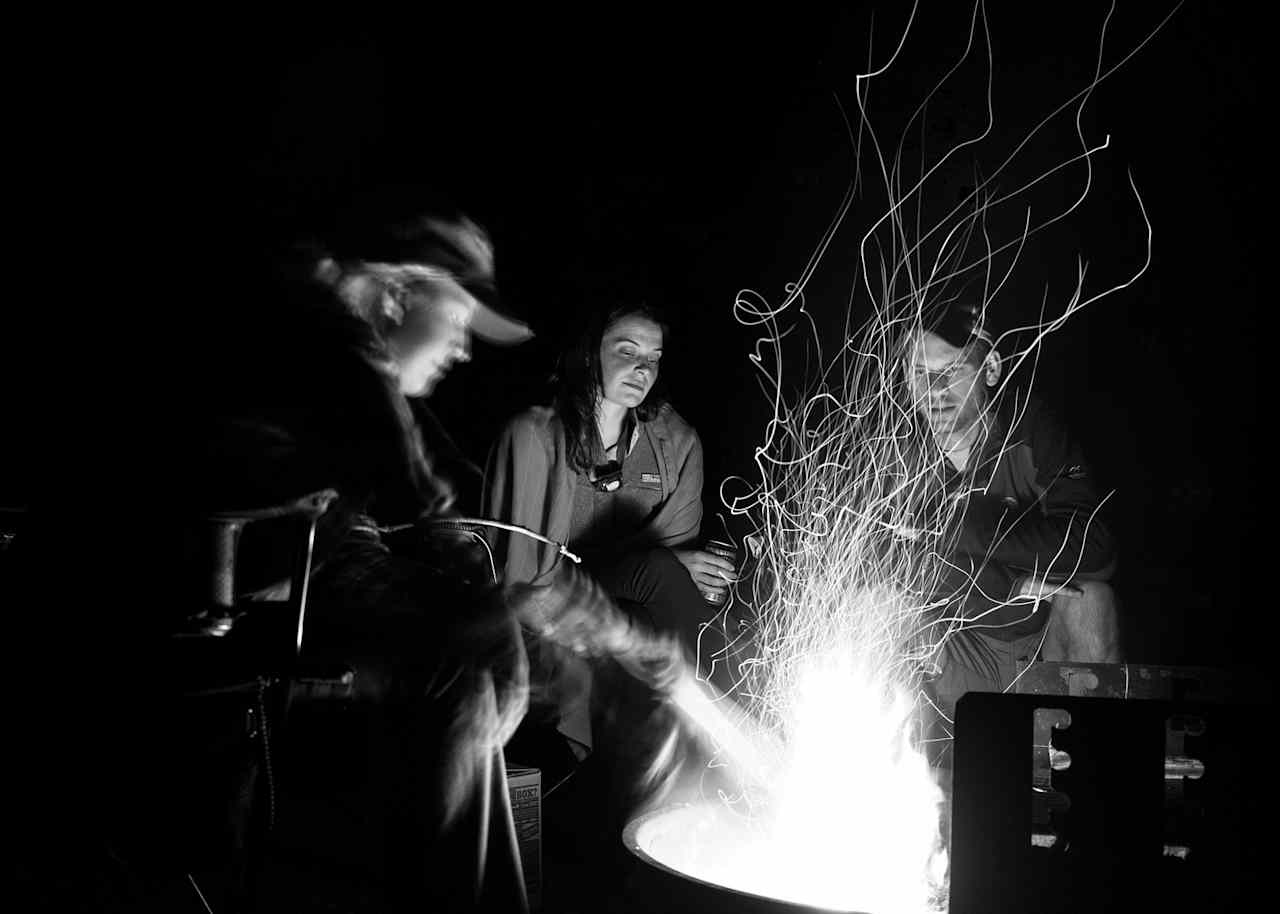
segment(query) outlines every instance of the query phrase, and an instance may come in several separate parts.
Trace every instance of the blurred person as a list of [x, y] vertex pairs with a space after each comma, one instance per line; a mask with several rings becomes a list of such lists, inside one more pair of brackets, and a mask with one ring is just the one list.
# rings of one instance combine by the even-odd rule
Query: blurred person
[[[526, 906], [500, 750], [525, 711], [526, 661], [515, 614], [495, 581], [481, 549], [457, 534], [432, 532], [431, 521], [453, 515], [454, 487], [439, 472], [412, 417], [408, 399], [429, 396], [453, 366], [469, 358], [472, 333], [495, 344], [517, 344], [531, 335], [527, 327], [490, 306], [494, 294], [493, 249], [481, 228], [455, 213], [349, 224], [295, 259], [293, 275], [254, 291], [263, 303], [251, 324], [223, 343], [236, 355], [236, 372], [215, 390], [205, 500], [214, 505], [270, 504], [326, 487], [340, 494], [318, 525], [303, 655], [352, 665], [357, 696], [372, 717], [369, 774], [377, 779], [384, 823], [382, 865], [388, 904], [414, 910], [522, 910]], [[271, 533], [247, 528], [243, 549], [268, 557], [244, 569], [245, 586], [260, 595], [273, 592], [279, 564], [273, 561]]]
[[1115, 539], [1101, 511], [1103, 501], [1081, 448], [1061, 422], [1036, 398], [1015, 390], [995, 399], [1004, 366], [978, 307], [953, 302], [907, 339], [903, 366], [906, 390], [941, 491], [961, 503], [950, 535], [946, 574], [936, 593], [950, 601], [946, 614], [963, 617], [963, 625], [946, 639], [934, 688], [940, 711], [950, 719], [959, 696], [970, 690], [999, 691], [1011, 686], [1019, 662], [1038, 659], [1112, 663], [1120, 659], [1116, 594], [1108, 582], [1116, 565]]
[[[440, 451], [426, 445], [448, 435], [439, 427], [426, 439], [408, 409], [409, 399], [429, 397], [453, 366], [469, 359], [471, 335], [502, 346], [520, 343], [533, 335], [524, 324], [499, 312], [491, 246], [483, 230], [464, 218], [415, 217], [371, 236], [338, 234], [312, 272], [321, 288], [333, 291], [360, 363], [374, 371], [343, 382], [339, 365], [305, 344], [298, 349], [316, 369], [289, 377], [305, 379], [307, 409], [285, 426], [315, 431], [318, 461], [288, 461], [289, 484], [308, 488], [325, 482], [343, 494], [320, 522], [308, 634], [313, 653], [355, 664], [357, 686], [377, 707], [382, 726], [371, 773], [387, 779], [390, 826], [385, 846], [392, 889], [411, 907], [425, 900], [442, 909], [518, 910], [524, 902], [500, 751], [526, 710], [526, 660], [518, 622], [544, 640], [578, 656], [612, 657], [629, 676], [659, 690], [682, 670], [680, 654], [666, 640], [636, 625], [595, 581], [571, 568], [535, 586], [503, 579], [478, 536], [437, 521], [456, 519], [454, 480], [438, 471]], [[455, 468], [463, 461], [456, 451], [443, 454]], [[325, 422], [309, 414], [311, 404], [324, 411]], [[315, 466], [325, 467], [325, 477], [307, 475]]]

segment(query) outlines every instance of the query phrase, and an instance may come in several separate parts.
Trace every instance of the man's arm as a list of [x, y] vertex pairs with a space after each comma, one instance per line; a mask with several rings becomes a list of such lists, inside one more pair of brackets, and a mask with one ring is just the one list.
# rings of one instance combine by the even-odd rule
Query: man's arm
[[958, 549], [972, 555], [985, 556], [1019, 571], [1060, 582], [1076, 577], [1108, 578], [1116, 560], [1115, 538], [1101, 510], [1104, 499], [1098, 494], [1082, 451], [1060, 422], [1034, 405], [1024, 418], [1022, 441], [1031, 449], [1033, 480], [1026, 480], [1038, 495], [1034, 504], [1023, 506], [1011, 505], [993, 494], [971, 494], [961, 527]]

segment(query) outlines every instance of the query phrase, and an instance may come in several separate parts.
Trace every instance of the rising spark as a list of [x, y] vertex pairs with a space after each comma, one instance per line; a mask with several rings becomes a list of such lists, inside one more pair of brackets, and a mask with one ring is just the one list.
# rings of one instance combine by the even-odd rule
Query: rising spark
[[[890, 158], [879, 141], [868, 106], [871, 85], [903, 56], [916, 10], [889, 60], [857, 77], [855, 126], [849, 126], [859, 170], [800, 277], [776, 306], [751, 289], [740, 292], [733, 306], [739, 323], [762, 331], [750, 357], [773, 412], [754, 457], [759, 480], [726, 479], [720, 497], [732, 514], [750, 518], [760, 560], [735, 597], [748, 612], [757, 654], [744, 662], [734, 696], [783, 750], [767, 795], [721, 797], [750, 824], [727, 863], [724, 854], [705, 876], [751, 891], [827, 907], [918, 914], [945, 906], [946, 856], [940, 825], [943, 799], [923, 755], [918, 721], [928, 698], [923, 682], [938, 666], [943, 645], [966, 622], [952, 610], [976, 584], [971, 576], [959, 590], [945, 588], [952, 538], [966, 501], [943, 491], [940, 450], [921, 428], [902, 377], [903, 339], [927, 326], [930, 311], [964, 284], [973, 289], [982, 315], [1005, 287], [1029, 239], [1078, 211], [1093, 188], [1093, 162], [1110, 144], [1086, 142], [1080, 114], [1098, 84], [1131, 58], [1164, 23], [1112, 67], [1102, 65], [1110, 11], [1102, 25], [1093, 80], [1043, 119], [1001, 164], [943, 218], [926, 225], [923, 206], [944, 168], [991, 137], [994, 120], [990, 42], [984, 5], [975, 5], [963, 54], [913, 114], [907, 130], [922, 125], [927, 103], [971, 56], [986, 48], [985, 122], [909, 177], [904, 134]], [[866, 162], [887, 199], [859, 238], [857, 285], [850, 299], [843, 345], [825, 360], [804, 289], [858, 200]], [[1146, 256], [1124, 281], [1086, 293], [1086, 264], [1079, 262], [1074, 287], [1056, 303], [1046, 287], [1039, 321], [1008, 330], [997, 339], [1008, 367], [989, 407], [1024, 411], [1044, 340], [1082, 310], [1136, 281], [1150, 263], [1150, 224], [1131, 178], [1136, 209], [1147, 226]], [[1054, 118], [1073, 114], [1077, 146], [1010, 192], [996, 187], [1030, 139]], [[1082, 164], [1084, 178], [1069, 202], [1056, 211], [1033, 215], [1026, 193]], [[991, 214], [1021, 204], [1020, 230], [994, 238]], [[760, 760], [738, 737], [725, 736], [721, 749], [752, 766]], [[793, 367], [786, 352], [798, 346], [821, 367], [817, 374]], [[870, 316], [854, 327], [855, 306]]]

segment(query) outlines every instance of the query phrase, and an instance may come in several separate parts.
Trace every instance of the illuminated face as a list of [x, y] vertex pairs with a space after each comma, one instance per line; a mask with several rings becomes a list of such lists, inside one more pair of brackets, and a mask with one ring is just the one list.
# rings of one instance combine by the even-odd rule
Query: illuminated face
[[600, 354], [603, 400], [629, 409], [638, 406], [648, 394], [657, 378], [663, 343], [662, 329], [657, 323], [645, 317], [628, 315], [621, 318], [607, 328], [602, 339]]
[[405, 317], [402, 323], [388, 338], [388, 347], [396, 367], [400, 391], [407, 396], [428, 396], [453, 365], [470, 360], [470, 325], [478, 305], [475, 299], [460, 287], [451, 282], [439, 284], [429, 289], [411, 291], [404, 302]]
[[958, 348], [932, 332], [926, 332], [915, 341], [908, 356], [905, 367], [912, 403], [937, 437], [965, 431], [976, 421], [987, 401], [987, 383], [981, 363], [983, 352], [972, 347]]

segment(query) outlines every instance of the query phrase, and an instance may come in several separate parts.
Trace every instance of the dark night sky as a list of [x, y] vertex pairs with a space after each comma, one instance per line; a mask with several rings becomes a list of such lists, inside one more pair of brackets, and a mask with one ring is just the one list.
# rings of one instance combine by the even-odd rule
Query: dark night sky
[[[902, 28], [909, 5], [885, 2], [818, 14], [758, 13], [713, 20], [684, 8], [600, 7], [594, 12], [441, 14], [283, 22], [196, 22], [176, 31], [161, 54], [182, 62], [156, 90], [165, 134], [145, 155], [179, 204], [171, 227], [178, 237], [212, 239], [221, 264], [295, 228], [360, 187], [388, 181], [444, 184], [495, 235], [503, 290], [543, 331], [541, 339], [515, 352], [477, 351], [441, 387], [433, 403], [477, 461], [505, 417], [531, 400], [549, 369], [554, 338], [601, 289], [620, 288], [636, 277], [661, 288], [678, 315], [665, 371], [677, 405], [707, 442], [708, 480], [745, 472], [765, 413], [747, 356], [755, 336], [732, 321], [735, 292], [751, 287], [775, 301], [808, 260], [851, 178], [854, 157], [835, 98], [852, 109], [854, 77], [870, 54], [881, 62]], [[1009, 317], [1038, 302], [1046, 282], [1059, 297], [1078, 252], [1091, 262], [1090, 285], [1099, 288], [1139, 262], [1144, 240], [1126, 176], [1137, 181], [1155, 231], [1153, 263], [1142, 280], [1077, 317], [1048, 343], [1040, 374], [1042, 394], [1067, 414], [1106, 484], [1116, 487], [1115, 520], [1125, 544], [1118, 584], [1125, 602], [1131, 659], [1157, 662], [1226, 664], [1250, 660], [1236, 632], [1254, 618], [1253, 574], [1262, 488], [1255, 458], [1255, 370], [1260, 254], [1257, 186], [1265, 125], [1257, 27], [1204, 1], [1186, 3], [1146, 48], [1096, 91], [1081, 124], [1090, 141], [1110, 135], [1087, 207], [1028, 251], [1004, 306]], [[988, 171], [1039, 119], [1084, 85], [1094, 63], [1106, 3], [1030, 4], [995, 2], [988, 9], [994, 59], [996, 133], [955, 173], [939, 181], [935, 204], [959, 193], [973, 167]], [[872, 89], [871, 110], [883, 139], [896, 140], [904, 116], [963, 49], [967, 14], [963, 4], [924, 2], [896, 69]], [[835, 240], [809, 288], [809, 307], [821, 320], [844, 311], [861, 219], [880, 205], [872, 191]], [[930, 109], [925, 145], [930, 153], [981, 123], [972, 67]], [[1160, 20], [1170, 4], [1127, 3], [1116, 14], [1105, 57], [1112, 62]], [[1071, 148], [1070, 119], [1061, 119], [1018, 159], [1028, 172]], [[1078, 185], [1079, 172], [1068, 171], [1035, 202], [1046, 205]]]

